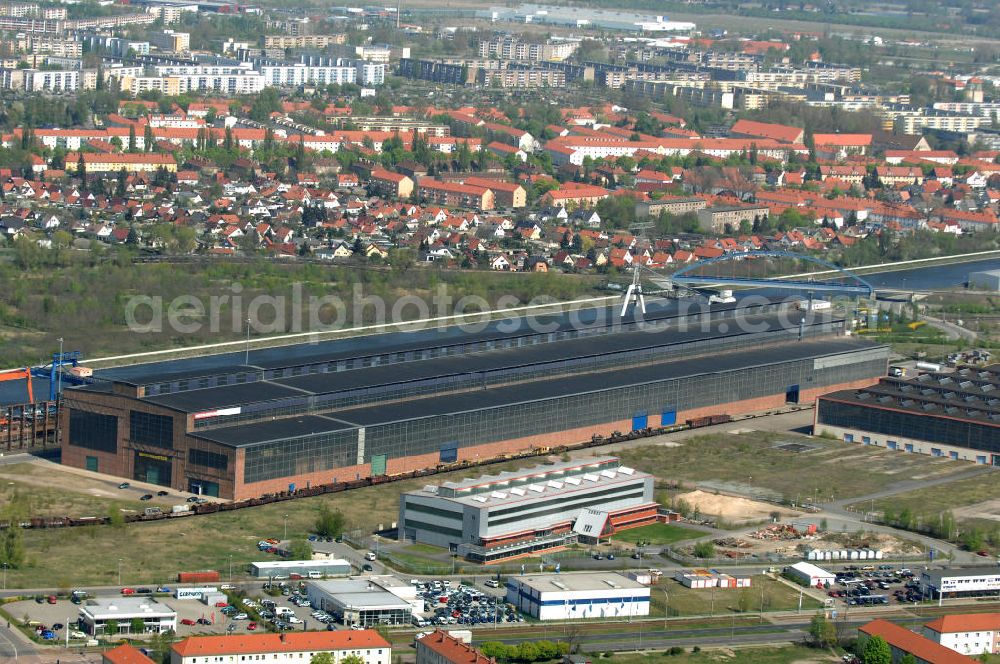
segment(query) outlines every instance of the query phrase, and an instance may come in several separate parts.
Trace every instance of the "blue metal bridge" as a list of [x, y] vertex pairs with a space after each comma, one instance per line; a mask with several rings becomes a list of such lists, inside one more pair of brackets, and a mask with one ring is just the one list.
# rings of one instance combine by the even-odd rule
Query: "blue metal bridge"
[[[753, 288], [776, 288], [814, 292], [833, 293], [871, 298], [875, 293], [875, 288], [865, 280], [846, 269], [812, 256], [797, 254], [791, 252], [766, 250], [729, 254], [693, 263], [669, 275], [658, 274], [648, 275], [650, 280], [664, 288], [699, 290], [726, 287]], [[708, 266], [730, 262], [735, 263], [767, 258], [800, 260], [826, 268], [821, 271], [771, 277], [755, 277], [731, 275], [704, 275], [692, 273]]]

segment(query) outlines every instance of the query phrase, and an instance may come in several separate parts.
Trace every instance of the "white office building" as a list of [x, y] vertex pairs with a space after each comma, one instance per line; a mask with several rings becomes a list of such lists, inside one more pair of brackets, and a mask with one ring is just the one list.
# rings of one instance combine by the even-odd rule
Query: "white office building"
[[623, 465], [616, 457], [594, 457], [538, 466], [433, 486], [402, 494], [400, 504], [400, 538], [449, 548], [476, 562], [487, 562], [566, 545], [578, 540], [595, 541], [626, 528], [655, 522], [658, 505], [653, 501], [653, 477]]
[[575, 573], [513, 576], [508, 579], [506, 601], [522, 612], [540, 620], [562, 620], [584, 618], [614, 618], [648, 616], [650, 608], [650, 587], [615, 572], [577, 572]]
[[[107, 633], [107, 624], [113, 621], [116, 626], [115, 633], [126, 635], [137, 633], [162, 633], [169, 630], [177, 631], [177, 614], [171, 607], [151, 597], [113, 597], [89, 599], [78, 609], [83, 631], [93, 636]], [[143, 632], [133, 632], [133, 622], [137, 619], [143, 622]]]
[[417, 596], [415, 587], [391, 576], [374, 576], [328, 581], [311, 582], [307, 584], [307, 595], [312, 606], [333, 614], [343, 615], [343, 624], [371, 627], [381, 624], [394, 625], [410, 625], [413, 614], [423, 609], [423, 599]]
[[985, 654], [1000, 654], [1000, 613], [947, 615], [925, 624], [923, 628], [924, 636], [951, 650], [965, 655], [974, 656]]
[[921, 575], [920, 581], [923, 593], [931, 598], [992, 595], [1000, 594], [1000, 567], [992, 566], [959, 569], [925, 570]]

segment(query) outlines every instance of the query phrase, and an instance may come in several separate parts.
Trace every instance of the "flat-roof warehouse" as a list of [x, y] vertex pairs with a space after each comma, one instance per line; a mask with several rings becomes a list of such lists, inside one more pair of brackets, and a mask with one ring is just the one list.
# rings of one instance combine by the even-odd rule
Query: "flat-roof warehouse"
[[545, 332], [459, 334], [452, 330], [412, 337], [389, 335], [314, 346], [251, 352], [249, 366], [208, 357], [203, 367], [190, 360], [114, 370], [102, 383], [65, 390], [62, 461], [68, 465], [203, 494], [239, 499], [372, 476], [389, 475], [456, 462], [490, 458], [521, 451], [589, 440], [592, 436], [670, 424], [708, 414], [744, 412], [809, 401], [822, 391], [869, 384], [887, 368], [887, 348], [844, 336], [845, 321], [810, 312], [802, 328], [784, 319], [783, 304], [768, 304], [738, 313], [731, 305], [716, 305], [695, 317], [663, 312], [648, 317], [656, 324], [642, 330], [626, 319], [583, 327], [564, 325]]

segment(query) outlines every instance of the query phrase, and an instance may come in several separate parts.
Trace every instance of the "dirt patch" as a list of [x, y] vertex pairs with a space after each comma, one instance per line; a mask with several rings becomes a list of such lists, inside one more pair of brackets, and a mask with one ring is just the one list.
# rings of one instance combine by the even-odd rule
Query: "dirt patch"
[[952, 511], [957, 520], [976, 518], [996, 521], [1000, 521], [1000, 499], [992, 499], [964, 507], [954, 508]]
[[771, 512], [778, 512], [782, 517], [797, 516], [801, 514], [769, 503], [726, 495], [708, 493], [700, 490], [696, 490], [677, 496], [677, 500], [683, 500], [694, 509], [696, 508], [701, 514], [714, 516], [729, 520], [739, 520], [762, 519], [770, 518]]

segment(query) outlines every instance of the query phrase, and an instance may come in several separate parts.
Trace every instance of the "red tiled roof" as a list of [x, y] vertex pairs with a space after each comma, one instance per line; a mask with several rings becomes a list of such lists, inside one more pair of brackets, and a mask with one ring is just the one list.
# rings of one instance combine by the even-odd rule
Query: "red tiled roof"
[[102, 658], [104, 664], [154, 664], [153, 660], [148, 657], [132, 645], [128, 644], [124, 644], [103, 653]]
[[813, 138], [815, 146], [869, 146], [872, 142], [872, 134], [815, 134]]
[[312, 652], [380, 648], [389, 648], [390, 644], [374, 630], [353, 631], [299, 632], [276, 634], [255, 634], [216, 636], [202, 636], [190, 637], [172, 646], [172, 650], [183, 657], [288, 652]]
[[773, 124], [741, 119], [736, 122], [730, 130], [730, 134], [741, 134], [749, 136], [766, 138], [789, 143], [800, 143], [803, 138], [804, 130], [800, 128], [777, 124]]
[[495, 660], [482, 655], [478, 650], [440, 629], [436, 630], [420, 639], [417, 642], [433, 651], [446, 661], [455, 664], [495, 664]]
[[922, 660], [932, 664], [973, 664], [976, 660], [960, 654], [924, 637], [883, 619], [877, 619], [859, 628], [859, 631], [870, 636], [880, 636], [891, 646], [907, 653], [913, 654], [918, 660]]

